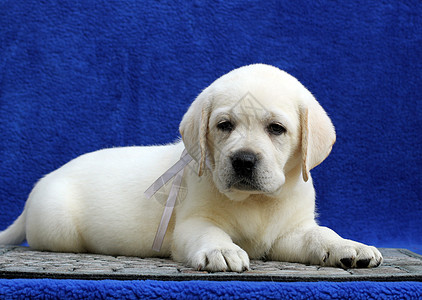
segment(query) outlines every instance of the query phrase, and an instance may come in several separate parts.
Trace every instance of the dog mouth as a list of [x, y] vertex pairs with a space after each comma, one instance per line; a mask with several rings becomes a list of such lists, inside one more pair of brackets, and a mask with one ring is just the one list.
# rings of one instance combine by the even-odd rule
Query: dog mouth
[[219, 191], [224, 194], [232, 200], [237, 201], [242, 201], [246, 199], [252, 195], [260, 195], [272, 197], [276, 196], [280, 192], [281, 186], [277, 187], [276, 189], [272, 189], [268, 187], [256, 180], [248, 178], [239, 178], [233, 177], [230, 179], [225, 181], [225, 188]]
[[270, 184], [272, 179], [271, 175], [267, 174], [256, 174], [256, 176], [237, 176], [234, 174], [228, 178], [226, 178], [225, 183], [225, 187], [223, 193], [230, 192], [243, 192], [249, 194], [263, 194], [267, 195], [278, 194], [282, 187], [284, 182], [284, 178], [280, 178], [277, 184]]
[[228, 190], [230, 190], [235, 189], [240, 191], [257, 192], [266, 192], [255, 180], [247, 178], [238, 178], [228, 183]]

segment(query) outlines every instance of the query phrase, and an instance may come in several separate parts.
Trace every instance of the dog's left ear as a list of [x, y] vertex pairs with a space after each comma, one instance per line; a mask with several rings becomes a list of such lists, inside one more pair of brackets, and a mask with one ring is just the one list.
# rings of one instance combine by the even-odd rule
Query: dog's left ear
[[309, 171], [321, 163], [329, 154], [336, 139], [335, 129], [330, 119], [325, 111], [315, 99], [310, 92], [306, 91], [305, 100], [303, 104], [299, 107], [300, 113], [301, 128], [302, 160], [302, 173], [304, 181], [307, 181], [309, 177]]
[[202, 175], [206, 165], [207, 147], [207, 141], [208, 125], [210, 113], [210, 102], [207, 97], [208, 93], [206, 89], [197, 97], [185, 114], [180, 124], [179, 130], [186, 149], [189, 154], [199, 165], [198, 176]]

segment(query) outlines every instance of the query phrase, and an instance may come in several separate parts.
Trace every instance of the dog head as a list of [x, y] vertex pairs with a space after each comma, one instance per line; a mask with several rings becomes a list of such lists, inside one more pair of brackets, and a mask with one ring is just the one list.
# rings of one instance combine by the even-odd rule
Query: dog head
[[327, 114], [308, 90], [293, 77], [278, 68], [261, 64], [255, 64], [236, 69], [216, 80], [197, 97], [185, 115], [180, 125], [180, 131], [187, 151], [199, 164], [199, 177], [208, 166], [218, 190], [234, 200], [243, 200], [251, 194], [265, 194], [271, 196], [279, 195], [287, 176], [294, 168], [300, 168], [303, 180], [308, 181], [310, 170], [319, 164], [328, 156], [335, 141], [335, 130]]

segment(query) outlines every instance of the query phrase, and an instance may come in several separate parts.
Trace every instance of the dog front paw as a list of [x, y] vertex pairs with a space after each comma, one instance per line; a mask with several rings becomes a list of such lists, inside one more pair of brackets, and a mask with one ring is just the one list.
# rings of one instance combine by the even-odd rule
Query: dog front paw
[[321, 265], [326, 266], [336, 267], [340, 267], [344, 269], [355, 268], [367, 268], [376, 267], [381, 264], [383, 259], [382, 255], [376, 247], [370, 246], [347, 240], [343, 241], [328, 248], [322, 256], [321, 261]]
[[205, 270], [211, 272], [227, 271], [242, 272], [249, 269], [249, 259], [248, 255], [245, 251], [235, 244], [233, 244], [223, 247], [219, 247], [201, 250], [197, 252], [191, 260], [190, 264], [198, 270]]

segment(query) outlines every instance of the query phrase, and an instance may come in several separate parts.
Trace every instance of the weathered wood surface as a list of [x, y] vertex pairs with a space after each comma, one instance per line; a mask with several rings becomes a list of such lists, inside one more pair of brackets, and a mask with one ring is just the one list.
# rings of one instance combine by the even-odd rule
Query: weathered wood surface
[[166, 259], [152, 258], [144, 259], [135, 257], [113, 256], [90, 254], [58, 253], [32, 251], [25, 247], [11, 246], [0, 246], [0, 278], [47, 278], [70, 279], [92, 279], [143, 280], [147, 279], [164, 280], [231, 280], [254, 281], [350, 281], [359, 280], [382, 281], [401, 281], [405, 280], [422, 281], [422, 256], [416, 254], [405, 249], [394, 249], [388, 248], [380, 249], [384, 257], [384, 263], [379, 267], [372, 269], [353, 269], [345, 270], [337, 268], [330, 268], [291, 263], [268, 261], [267, 262], [255, 260], [251, 262], [251, 270], [243, 273], [223, 272], [210, 273], [202, 271], [197, 271], [182, 264]]

